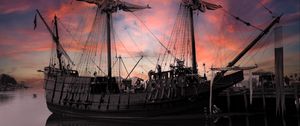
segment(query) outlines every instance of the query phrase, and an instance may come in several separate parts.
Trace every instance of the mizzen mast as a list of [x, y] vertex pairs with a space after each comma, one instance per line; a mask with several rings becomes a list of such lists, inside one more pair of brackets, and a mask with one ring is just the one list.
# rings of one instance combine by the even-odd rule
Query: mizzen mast
[[200, 0], [182, 0], [182, 4], [189, 8], [190, 22], [191, 37], [192, 51], [192, 70], [193, 74], [197, 74], [198, 72], [197, 68], [196, 49], [195, 40], [194, 27], [194, 23], [193, 12], [198, 10], [204, 13], [207, 10], [215, 10], [223, 7], [220, 5], [218, 5], [210, 3]]

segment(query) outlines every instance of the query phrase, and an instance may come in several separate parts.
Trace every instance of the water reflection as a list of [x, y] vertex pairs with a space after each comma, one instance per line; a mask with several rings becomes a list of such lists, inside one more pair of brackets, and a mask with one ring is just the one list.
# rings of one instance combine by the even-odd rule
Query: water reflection
[[253, 115], [244, 115], [238, 116], [240, 115], [229, 116], [225, 118], [220, 119], [215, 125], [218, 126], [227, 126], [225, 125], [232, 126], [300, 126], [299, 120], [300, 120], [299, 116], [295, 115], [288, 115], [285, 117], [276, 117], [275, 115], [255, 114]]
[[169, 126], [184, 126], [182, 125], [191, 126], [199, 126], [199, 124], [203, 124], [209, 126], [211, 125], [206, 124], [210, 122], [204, 120], [198, 119], [186, 119], [188, 118], [178, 120], [178, 119], [159, 119], [139, 120], [132, 120], [134, 119], [129, 120], [125, 120], [107, 119], [86, 119], [80, 118], [64, 117], [57, 115], [52, 114], [48, 119], [46, 123], [46, 126], [56, 126], [60, 125], [67, 126], [121, 126]]
[[9, 102], [13, 100], [14, 96], [14, 95], [4, 93], [0, 93], [0, 105], [9, 103]]
[[[44, 126], [46, 123], [47, 118], [48, 118], [51, 113], [48, 111], [45, 98], [43, 97], [44, 93], [45, 92], [41, 89], [35, 89], [31, 88], [33, 89], [23, 89], [12, 91], [10, 91], [0, 92], [0, 126]], [[34, 98], [33, 96], [34, 93], [38, 96]]]
[[144, 120], [130, 120], [96, 119], [86, 119], [80, 118], [64, 117], [52, 114], [48, 119], [45, 126], [55, 126], [59, 125], [68, 126], [142, 126], [140, 125], [147, 126], [203, 126], [300, 126], [299, 120], [299, 116], [289, 116], [284, 118], [259, 114], [252, 115], [247, 114], [239, 115], [232, 115], [228, 116], [224, 115], [218, 118], [212, 119], [212, 120], [195, 115], [181, 118], [174, 118], [173, 117], [167, 118], [160, 118]]
[[235, 113], [221, 115], [217, 118], [210, 120], [203, 117], [203, 115], [189, 115], [178, 117], [178, 116], [145, 120], [104, 120], [84, 119], [67, 117], [63, 117], [51, 114], [47, 108], [43, 89], [30, 89], [26, 90], [21, 90], [6, 92], [0, 92], [0, 126], [66, 126], [129, 126], [133, 126], [137, 125], [142, 126], [204, 126], [300, 126], [300, 117], [296, 115], [291, 115], [287, 114], [287, 117], [283, 118], [279, 117], [275, 117], [272, 115], [266, 115], [262, 113], [256, 114], [233, 114]]

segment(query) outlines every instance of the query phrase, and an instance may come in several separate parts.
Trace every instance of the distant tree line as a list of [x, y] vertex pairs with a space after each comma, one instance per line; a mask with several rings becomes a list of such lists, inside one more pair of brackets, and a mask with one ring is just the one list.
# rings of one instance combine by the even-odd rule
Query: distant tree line
[[0, 85], [4, 86], [11, 85], [17, 85], [17, 81], [15, 80], [16, 79], [6, 74], [1, 74], [0, 77]]

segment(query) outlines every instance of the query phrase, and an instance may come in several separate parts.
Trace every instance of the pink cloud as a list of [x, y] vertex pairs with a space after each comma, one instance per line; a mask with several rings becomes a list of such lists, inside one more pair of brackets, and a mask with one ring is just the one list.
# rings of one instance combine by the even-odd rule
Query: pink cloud
[[28, 10], [31, 9], [31, 5], [29, 4], [27, 3], [29, 2], [23, 1], [19, 1], [15, 2], [11, 1], [1, 1], [0, 10], [0, 15], [1, 13], [3, 14], [7, 14], [14, 13], [23, 12]]
[[299, 22], [300, 18], [300, 12], [294, 12], [296, 13], [291, 13], [283, 16], [281, 22], [281, 24], [286, 25], [287, 25]]

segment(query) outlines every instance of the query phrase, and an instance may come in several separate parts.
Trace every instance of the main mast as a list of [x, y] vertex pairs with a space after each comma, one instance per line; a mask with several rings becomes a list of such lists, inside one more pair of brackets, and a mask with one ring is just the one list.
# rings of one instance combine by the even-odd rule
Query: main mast
[[146, 9], [151, 7], [147, 6], [142, 6], [133, 4], [118, 0], [76, 0], [86, 2], [91, 4], [95, 4], [98, 6], [99, 10], [100, 11], [104, 12], [106, 15], [106, 21], [107, 39], [107, 62], [108, 76], [107, 74], [109, 81], [112, 77], [112, 61], [111, 43], [112, 19], [112, 14], [118, 11], [118, 10], [122, 10], [126, 12], [133, 12], [137, 10]]
[[195, 38], [194, 31], [194, 23], [193, 12], [193, 8], [191, 7], [189, 8], [190, 18], [191, 35], [192, 49], [192, 70], [193, 74], [197, 74], [198, 72], [197, 67], [197, 63], [196, 59], [197, 61], [196, 56], [197, 58], [196, 53]]
[[107, 22], [107, 56], [108, 54], [107, 58], [108, 76], [109, 80], [112, 76], [112, 69], [111, 65], [112, 67], [111, 60], [111, 12], [107, 11], [106, 10]]

